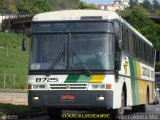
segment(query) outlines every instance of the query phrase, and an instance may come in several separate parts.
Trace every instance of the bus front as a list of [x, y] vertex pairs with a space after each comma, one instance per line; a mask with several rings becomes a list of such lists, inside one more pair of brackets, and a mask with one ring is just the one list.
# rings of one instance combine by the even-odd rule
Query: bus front
[[114, 80], [115, 46], [113, 21], [109, 20], [101, 20], [97, 19], [93, 20], [86, 20], [82, 19], [80, 20], [73, 20], [51, 21], [36, 21], [32, 22], [32, 26], [30, 54], [30, 62], [28, 82], [29, 96], [29, 105], [32, 107], [45, 107], [49, 109], [50, 115], [54, 117], [64, 109], [96, 108], [113, 108], [113, 94], [111, 82]]

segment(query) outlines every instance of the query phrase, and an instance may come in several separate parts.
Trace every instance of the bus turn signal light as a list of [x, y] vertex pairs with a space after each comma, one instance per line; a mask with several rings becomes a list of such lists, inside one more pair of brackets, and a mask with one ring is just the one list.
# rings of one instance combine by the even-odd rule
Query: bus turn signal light
[[28, 84], [28, 88], [29, 90], [32, 89], [32, 85], [30, 84]]
[[106, 89], [111, 89], [111, 84], [106, 84]]

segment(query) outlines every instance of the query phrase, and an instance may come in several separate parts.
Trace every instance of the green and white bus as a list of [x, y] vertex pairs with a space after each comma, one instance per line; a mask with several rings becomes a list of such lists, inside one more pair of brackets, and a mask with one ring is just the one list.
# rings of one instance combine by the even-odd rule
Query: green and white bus
[[[131, 106], [134, 111], [137, 110], [146, 111], [146, 105], [154, 101], [155, 76], [154, 75], [154, 59], [155, 57], [152, 43], [148, 40], [117, 14], [115, 12], [95, 10], [63, 10], [65, 11], [60, 11], [41, 13], [34, 16], [31, 25], [30, 59], [28, 79], [28, 95], [29, 106], [34, 107], [47, 107], [50, 118], [58, 118], [61, 114], [62, 110], [67, 109], [77, 110], [82, 109], [84, 110], [89, 109], [89, 110], [100, 109], [104, 111], [108, 109], [113, 109], [115, 113], [120, 115], [124, 113], [124, 107]], [[25, 43], [23, 47], [25, 48]]]

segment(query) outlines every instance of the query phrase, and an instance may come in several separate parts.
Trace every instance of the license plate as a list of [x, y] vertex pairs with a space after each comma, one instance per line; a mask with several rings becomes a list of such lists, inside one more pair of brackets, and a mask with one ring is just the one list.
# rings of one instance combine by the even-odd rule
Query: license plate
[[61, 100], [75, 100], [75, 95], [71, 95], [67, 94], [68, 95], [61, 95]]

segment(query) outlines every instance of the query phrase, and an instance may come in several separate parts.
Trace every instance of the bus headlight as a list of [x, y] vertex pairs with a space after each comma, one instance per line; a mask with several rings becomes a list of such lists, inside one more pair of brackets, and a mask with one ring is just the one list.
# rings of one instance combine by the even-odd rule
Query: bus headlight
[[33, 100], [39, 100], [41, 98], [39, 96], [35, 96], [34, 95]]
[[106, 98], [102, 95], [98, 96], [97, 100], [100, 101], [104, 101], [105, 99]]
[[88, 89], [89, 90], [105, 90], [106, 89], [105, 84], [89, 84]]

